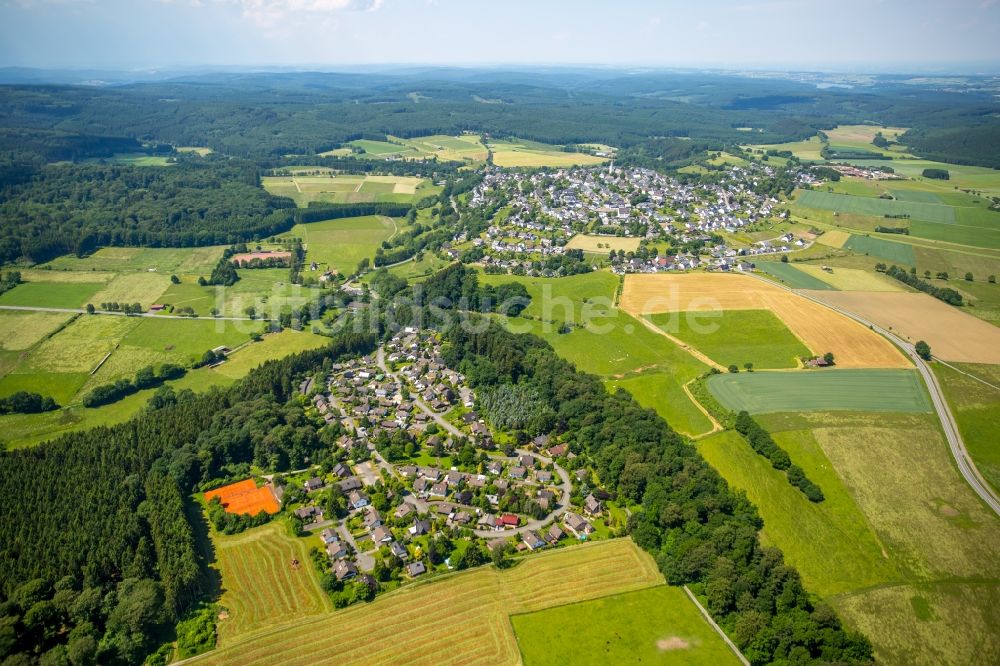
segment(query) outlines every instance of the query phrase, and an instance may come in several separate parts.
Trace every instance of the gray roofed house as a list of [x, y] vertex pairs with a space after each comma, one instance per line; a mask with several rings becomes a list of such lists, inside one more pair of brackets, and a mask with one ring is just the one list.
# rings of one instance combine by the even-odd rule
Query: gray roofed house
[[545, 535], [545, 539], [550, 543], [555, 543], [562, 539], [565, 535], [558, 525], [553, 524]]
[[333, 468], [332, 471], [335, 475], [341, 478], [345, 478], [351, 476], [352, 473], [349, 467], [345, 464], [341, 462], [336, 464]]
[[324, 544], [330, 544], [331, 542], [339, 540], [339, 536], [337, 534], [334, 530], [330, 528], [326, 528], [320, 533], [320, 537]]
[[429, 533], [431, 528], [430, 522], [426, 520], [415, 520], [412, 525], [408, 529], [409, 533], [414, 536], [420, 536]]
[[523, 479], [525, 476], [527, 471], [524, 467], [518, 466], [512, 468], [508, 471], [508, 475], [512, 478], [517, 479]]
[[325, 482], [320, 477], [314, 477], [307, 480], [304, 484], [305, 490], [309, 492], [321, 489], [325, 486]]
[[352, 579], [358, 575], [358, 568], [351, 562], [343, 559], [338, 561], [334, 568], [334, 573], [338, 581], [342, 581]]
[[390, 543], [394, 538], [392, 533], [385, 525], [381, 525], [372, 530], [372, 540], [376, 543]]
[[409, 554], [406, 548], [397, 541], [393, 541], [389, 546], [390, 552], [397, 558], [402, 561], [405, 561], [409, 559]]
[[331, 559], [340, 559], [348, 557], [350, 553], [345, 543], [341, 541], [333, 541], [326, 544], [326, 552]]
[[428, 492], [429, 496], [445, 498], [448, 493], [448, 488], [446, 483], [443, 482], [432, 485]]
[[534, 531], [529, 531], [523, 536], [523, 541], [530, 550], [536, 550], [545, 546], [546, 542]]
[[591, 516], [595, 516], [601, 514], [603, 510], [603, 505], [591, 492], [585, 499], [583, 504], [584, 512]]
[[580, 516], [570, 512], [565, 514], [564, 519], [564, 523], [568, 529], [578, 537], [584, 537], [592, 533], [594, 529], [590, 523]]
[[374, 507], [369, 506], [365, 508], [363, 519], [362, 521], [365, 528], [371, 530], [383, 524], [383, 522], [379, 513]]
[[407, 565], [406, 569], [409, 576], [412, 577], [416, 577], [425, 573], [426, 569], [425, 565], [422, 562], [418, 561], [417, 562], [413, 562]]
[[369, 504], [369, 500], [364, 494], [357, 491], [350, 492], [348, 499], [351, 507], [355, 509], [360, 509]]
[[352, 476], [342, 480], [337, 484], [343, 492], [348, 492], [360, 489], [363, 487], [361, 480], [357, 477]]
[[411, 503], [407, 502], [402, 502], [397, 508], [393, 515], [395, 518], [400, 519], [405, 518], [410, 515], [416, 512], [416, 508]]

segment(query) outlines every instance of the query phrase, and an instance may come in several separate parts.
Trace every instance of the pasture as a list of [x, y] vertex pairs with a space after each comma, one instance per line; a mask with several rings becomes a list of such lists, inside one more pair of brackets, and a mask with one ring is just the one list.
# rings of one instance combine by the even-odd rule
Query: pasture
[[307, 250], [307, 262], [315, 261], [323, 267], [327, 267], [344, 275], [353, 274], [360, 260], [364, 258], [372, 259], [380, 243], [390, 237], [396, 230], [396, 223], [390, 218], [379, 216], [366, 216], [364, 217], [337, 219], [296, 225], [286, 236], [301, 238]]
[[697, 609], [681, 588], [665, 585], [512, 617], [511, 621], [525, 666], [572, 663], [577, 664], [619, 664], [623, 663], [676, 664], [739, 664], [738, 660], [705, 620], [698, 615]]
[[53, 260], [41, 267], [53, 270], [115, 272], [113, 273], [136, 271], [158, 272], [166, 274], [201, 274], [208, 275], [217, 262], [225, 248], [221, 246], [208, 246], [193, 248], [149, 248], [127, 247], [107, 247], [99, 249], [92, 254], [81, 258], [70, 255], [66, 255]]
[[850, 368], [880, 367], [885, 368], [911, 367], [907, 358], [886, 340], [860, 324], [825, 307], [765, 281], [744, 275], [715, 273], [692, 274], [627, 275], [619, 306], [627, 312], [638, 315], [680, 311], [749, 310], [767, 309], [772, 311], [805, 346], [819, 354], [834, 352], [839, 367]]
[[0, 310], [0, 350], [7, 351], [22, 351], [28, 349], [50, 334], [68, 321], [72, 315], [64, 313], [56, 313]]
[[771, 261], [761, 261], [756, 263], [757, 270], [766, 274], [776, 279], [782, 283], [794, 289], [832, 289], [831, 285], [820, 278], [800, 269], [800, 265]]
[[[605, 382], [609, 391], [620, 389], [629, 391], [641, 406], [654, 410], [675, 430], [689, 436], [694, 437], [713, 430], [713, 422], [693, 404], [675, 375], [669, 371], [654, 371], [637, 375], [624, 379], [612, 379]], [[683, 377], [690, 374], [690, 370], [686, 370], [679, 376]], [[698, 362], [692, 358], [688, 365]]]
[[79, 309], [92, 300], [93, 296], [106, 286], [102, 283], [76, 282], [25, 282], [0, 295], [0, 305]]
[[[286, 521], [280, 520], [230, 536], [213, 533], [211, 537], [217, 560], [215, 566], [221, 575], [224, 593], [218, 603], [225, 611], [226, 616], [217, 623], [219, 649], [237, 643], [242, 636], [273, 625], [328, 613], [333, 608], [329, 598], [320, 587], [317, 574], [308, 556], [306, 539], [289, 537]], [[293, 558], [299, 561], [300, 565], [296, 570], [290, 565]]]
[[618, 251], [634, 251], [638, 249], [640, 242], [639, 237], [632, 238], [612, 236], [605, 236], [582, 234], [576, 234], [567, 245], [567, 249], [579, 249], [585, 252], [597, 253], [607, 255], [613, 250]]
[[[883, 217], [887, 215], [908, 215], [910, 219], [943, 224], [953, 224], [957, 221], [954, 207], [937, 204], [847, 195], [812, 190], [798, 192], [796, 201], [802, 206], [845, 213]], [[891, 226], [895, 221], [889, 220], [884, 223]]]
[[120, 274], [112, 280], [102, 289], [92, 296], [89, 302], [100, 308], [101, 303], [115, 302], [132, 304], [138, 302], [147, 310], [151, 304], [160, 302], [160, 298], [171, 284], [169, 275], [162, 273], [137, 272]]
[[[370, 665], [402, 663], [448, 665], [476, 663], [517, 664], [521, 659], [508, 615], [532, 612], [660, 585], [664, 582], [652, 558], [628, 539], [615, 539], [533, 554], [511, 569], [500, 571], [490, 565], [403, 587], [369, 602], [317, 617], [294, 619], [242, 639], [220, 632], [220, 648], [193, 659], [190, 663], [249, 666], [280, 663], [286, 664], [347, 663], [363, 662]], [[245, 577], [251, 582], [262, 577], [260, 570]], [[231, 588], [223, 566], [223, 587]], [[285, 560], [278, 565], [287, 569]]]
[[960, 364], [953, 368], [935, 362], [931, 367], [936, 375], [955, 417], [969, 453], [980, 472], [996, 491], [1000, 492], [1000, 447], [996, 446], [1000, 438], [1000, 421], [997, 417], [1000, 412], [1000, 390], [973, 378], [978, 378], [996, 386], [1000, 386], [1000, 365]]
[[517, 139], [491, 141], [489, 148], [493, 155], [493, 163], [500, 167], [526, 167], [530, 168], [545, 167], [563, 167], [600, 164], [607, 162], [607, 158], [598, 157], [585, 153], [564, 151], [561, 146], [551, 145], [532, 141]]
[[327, 174], [312, 175], [268, 176], [262, 178], [262, 185], [270, 194], [291, 198], [301, 207], [306, 207], [312, 202], [341, 203], [359, 203], [382, 202], [409, 203], [440, 192], [441, 188], [433, 185], [429, 180], [416, 177], [400, 176], [348, 175], [331, 172]]
[[753, 414], [772, 412], [801, 411], [832, 411], [927, 412], [931, 411], [931, 403], [920, 378], [915, 370], [861, 369], [844, 370], [826, 369], [815, 371], [763, 372], [712, 375], [708, 380], [708, 388], [724, 407], [734, 411], [745, 410]]
[[755, 368], [797, 368], [799, 358], [810, 354], [810, 350], [805, 347], [770, 310], [726, 310], [715, 312], [679, 312], [655, 314], [648, 317], [656, 326], [702, 352], [723, 367], [732, 364], [742, 367], [746, 362], [753, 363]]
[[254, 342], [228, 357], [227, 362], [207, 370], [209, 374], [234, 380], [243, 378], [253, 369], [270, 360], [279, 359], [292, 354], [322, 347], [329, 344], [329, 338], [308, 332], [286, 329], [278, 333], [266, 335], [260, 342]]
[[809, 294], [824, 302], [861, 316], [913, 343], [923, 339], [931, 346], [933, 354], [947, 361], [1000, 364], [1000, 329], [959, 309], [923, 293], [895, 292], [870, 292], [866, 293], [817, 291]]

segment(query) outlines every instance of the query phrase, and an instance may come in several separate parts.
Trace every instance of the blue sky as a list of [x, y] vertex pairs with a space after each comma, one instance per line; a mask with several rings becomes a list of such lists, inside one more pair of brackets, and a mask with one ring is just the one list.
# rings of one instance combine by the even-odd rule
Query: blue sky
[[466, 65], [507, 63], [807, 68], [884, 71], [931, 68], [1000, 71], [1000, 0], [615, 0], [0, 0], [0, 66], [16, 66], [126, 69], [202, 65], [335, 67], [371, 63], [401, 63]]

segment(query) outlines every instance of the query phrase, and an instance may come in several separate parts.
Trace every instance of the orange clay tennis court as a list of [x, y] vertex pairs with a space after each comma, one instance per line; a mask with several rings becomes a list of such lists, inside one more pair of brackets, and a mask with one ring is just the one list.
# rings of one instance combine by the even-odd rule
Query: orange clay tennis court
[[764, 281], [740, 274], [710, 273], [686, 274], [635, 274], [626, 276], [620, 303], [620, 309], [637, 316], [662, 312], [763, 309], [772, 310], [806, 346], [816, 354], [834, 353], [837, 366], [844, 368], [912, 368], [909, 360], [888, 341], [859, 323], [826, 307]]
[[279, 505], [270, 487], [265, 485], [258, 488], [253, 478], [242, 481], [215, 489], [205, 493], [205, 500], [209, 501], [215, 497], [219, 498], [226, 512], [236, 514], [246, 514], [255, 515], [262, 511], [271, 514], [277, 513], [280, 509]]

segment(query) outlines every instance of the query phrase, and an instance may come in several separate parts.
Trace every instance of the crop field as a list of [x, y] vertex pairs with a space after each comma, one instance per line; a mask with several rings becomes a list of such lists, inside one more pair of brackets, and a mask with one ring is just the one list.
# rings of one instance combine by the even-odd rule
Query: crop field
[[932, 366], [957, 422], [968, 451], [980, 472], [996, 491], [1000, 492], [1000, 447], [996, 446], [1000, 438], [1000, 419], [996, 418], [1000, 411], [1000, 389], [992, 387], [962, 373], [968, 373], [995, 386], [1000, 386], [1000, 365], [956, 364], [957, 370], [935, 362]]
[[487, 148], [481, 143], [479, 135], [462, 135], [458, 136], [432, 135], [433, 136], [416, 137], [409, 139], [398, 139], [409, 146], [428, 156], [436, 156], [439, 161], [456, 161], [485, 162], [487, 155]]
[[832, 286], [818, 277], [804, 271], [797, 265], [772, 261], [761, 261], [756, 263], [757, 270], [775, 278], [793, 289], [831, 289]]
[[586, 252], [599, 253], [607, 255], [611, 250], [622, 251], [634, 251], [639, 248], [640, 238], [631, 238], [611, 236], [602, 236], [582, 234], [576, 234], [569, 242], [566, 247], [569, 249], [580, 249]]
[[692, 311], [768, 309], [775, 313], [805, 346], [819, 354], [833, 352], [841, 368], [887, 368], [910, 367], [909, 360], [886, 340], [855, 321], [767, 282], [744, 275], [711, 273], [678, 275], [627, 275], [620, 303], [623, 310], [635, 314], [654, 314], [663, 312]]
[[911, 236], [976, 247], [1000, 249], [1000, 227], [990, 228], [960, 224], [938, 224], [914, 219], [909, 225]]
[[386, 176], [344, 175], [331, 173], [327, 175], [266, 176], [262, 178], [262, 185], [272, 195], [290, 197], [302, 208], [315, 201], [337, 203], [391, 202], [408, 203], [439, 193], [441, 189], [425, 179], [405, 176]]
[[930, 412], [931, 402], [916, 370], [860, 369], [845, 370], [827, 369], [817, 371], [765, 372], [714, 375], [708, 379], [708, 388], [724, 406], [734, 411], [745, 410], [754, 413], [800, 411], [830, 411], [835, 410], [901, 412]]
[[[532, 612], [660, 585], [664, 582], [651, 557], [627, 539], [616, 539], [534, 554], [508, 571], [487, 566], [404, 587], [366, 604], [360, 604], [315, 618], [299, 619], [237, 641], [228, 633], [217, 650], [195, 658], [191, 663], [249, 666], [280, 663], [287, 664], [345, 663], [386, 664], [517, 664], [521, 660], [509, 615]], [[223, 585], [230, 588], [223, 565]], [[250, 582], [259, 576], [247, 575]]]
[[[864, 291], [901, 292], [906, 290], [903, 284], [880, 273], [870, 270], [835, 267], [828, 271], [822, 269], [819, 265], [801, 263], [796, 265], [799, 270], [826, 283], [835, 290], [844, 291]], [[801, 287], [805, 289], [812, 289], [809, 287]]]
[[818, 291], [809, 292], [813, 297], [856, 314], [892, 331], [911, 342], [925, 340], [931, 347], [933, 354], [947, 361], [1000, 364], [1000, 329], [961, 310], [923, 293], [881, 292], [863, 293]]
[[804, 161], [813, 161], [818, 162], [823, 160], [821, 153], [823, 145], [818, 136], [814, 136], [802, 141], [777, 144], [755, 145], [747, 146], [744, 148], [777, 151], [790, 151], [795, 156]]
[[909, 266], [915, 265], [915, 258], [913, 245], [856, 234], [852, 234], [843, 246], [845, 249], [887, 260], [889, 262]]
[[531, 141], [516, 139], [490, 143], [489, 147], [493, 154], [493, 163], [500, 167], [565, 167], [569, 166], [601, 164], [607, 162], [607, 158], [601, 158], [584, 153], [563, 151], [561, 146], [551, 145]]
[[117, 272], [140, 271], [154, 271], [167, 274], [201, 274], [208, 275], [217, 262], [225, 248], [220, 245], [194, 248], [135, 248], [105, 247], [83, 258], [67, 255], [53, 260], [42, 266], [53, 270]]
[[254, 479], [247, 479], [242, 481], [223, 486], [203, 493], [206, 503], [217, 497], [228, 513], [255, 515], [262, 511], [272, 515], [280, 510], [280, 506], [270, 487], [265, 485], [258, 487]]
[[950, 188], [969, 189], [978, 190], [989, 196], [1000, 196], [1000, 171], [984, 167], [965, 166], [920, 159], [896, 159], [889, 161], [853, 160], [846, 160], [855, 165], [868, 167], [891, 166], [897, 174], [905, 176], [923, 184], [942, 185], [941, 181], [926, 180], [922, 175], [923, 169], [934, 168], [949, 170], [950, 180], [946, 183]]
[[738, 660], [704, 619], [698, 616], [698, 611], [680, 587], [658, 586], [647, 589], [559, 607], [523, 615], [514, 615], [511, 619], [525, 665], [646, 663], [653, 664], [739, 664]]
[[390, 218], [379, 216], [366, 216], [364, 217], [336, 219], [297, 225], [286, 235], [303, 239], [307, 252], [307, 261], [315, 261], [323, 267], [327, 267], [345, 275], [353, 274], [360, 260], [364, 258], [372, 259], [380, 243], [390, 237], [396, 229], [396, 223]]
[[[854, 196], [811, 190], [798, 193], [797, 201], [801, 206], [847, 213], [878, 216], [893, 215], [909, 215], [911, 219], [942, 224], [952, 224], [956, 222], [955, 207], [910, 201], [899, 201], [869, 197]], [[892, 224], [893, 220], [887, 220], [886, 225]]]
[[0, 305], [21, 306], [29, 306], [79, 309], [92, 299], [93, 295], [106, 286], [102, 283], [66, 282], [25, 282], [0, 295]]
[[0, 310], [0, 350], [7, 351], [22, 351], [30, 348], [68, 321], [72, 315], [64, 313], [14, 311]]
[[717, 363], [723, 366], [734, 364], [741, 367], [749, 361], [757, 368], [793, 368], [798, 366], [797, 359], [810, 354], [810, 350], [805, 347], [770, 310], [726, 310], [717, 312], [681, 312], [656, 314], [647, 317], [658, 327], [704, 353]]
[[[217, 623], [219, 649], [235, 643], [244, 635], [277, 624], [327, 613], [333, 608], [329, 598], [319, 586], [317, 574], [308, 556], [306, 539], [297, 539], [289, 536], [286, 522], [280, 519], [233, 536], [212, 534], [217, 560], [216, 566], [221, 574], [224, 592], [219, 602], [228, 615]], [[296, 570], [291, 565], [292, 559], [297, 559], [300, 564]]]

